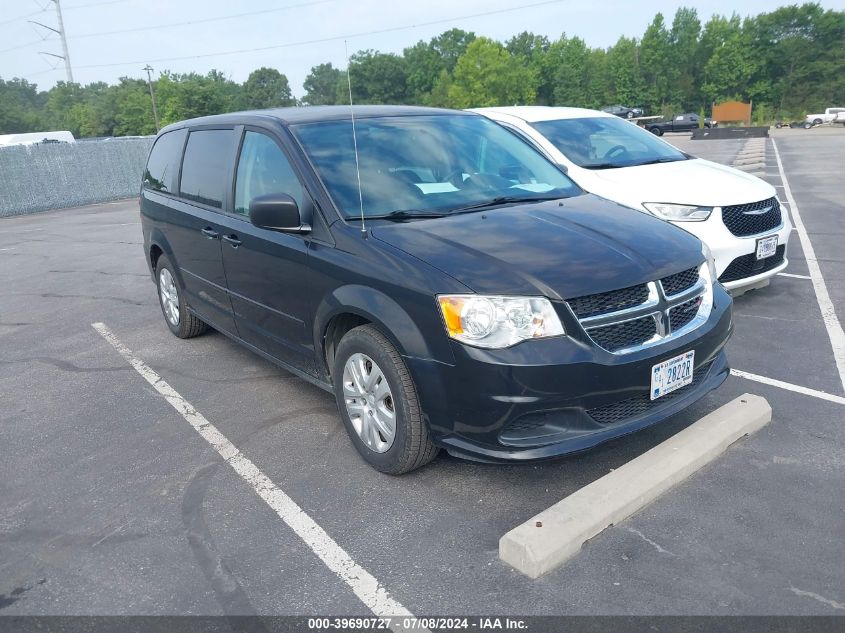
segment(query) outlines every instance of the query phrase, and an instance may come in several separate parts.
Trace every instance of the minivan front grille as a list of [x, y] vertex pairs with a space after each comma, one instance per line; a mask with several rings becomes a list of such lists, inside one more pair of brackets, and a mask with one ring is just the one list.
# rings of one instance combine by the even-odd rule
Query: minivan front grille
[[733, 260], [719, 277], [719, 281], [723, 283], [734, 281], [761, 274], [770, 271], [783, 263], [786, 249], [785, 245], [781, 245], [777, 247], [775, 254], [770, 257], [760, 260], [756, 260], [756, 254], [752, 253], [741, 256]]
[[667, 296], [675, 295], [685, 291], [692, 287], [699, 280], [698, 268], [694, 267], [684, 271], [662, 278], [661, 282], [664, 292]]
[[775, 196], [758, 202], [740, 205], [727, 206], [722, 208], [722, 215], [724, 223], [731, 233], [737, 236], [746, 236], [758, 234], [777, 228], [782, 224], [780, 204]]
[[670, 309], [669, 315], [671, 326], [673, 331], [678, 330], [690, 323], [697, 314], [703, 298], [699, 296]]
[[647, 300], [649, 293], [647, 284], [640, 284], [619, 290], [584, 296], [568, 300], [570, 306], [575, 314], [579, 319], [626, 309], [642, 304]]
[[611, 352], [615, 352], [621, 349], [642, 344], [652, 338], [657, 332], [657, 327], [654, 317], [649, 315], [640, 318], [589, 329], [588, 333], [593, 340], [603, 348]]
[[[578, 297], [567, 302], [586, 333], [595, 344], [611, 353], [622, 354], [653, 345], [691, 330], [705, 321], [712, 305], [712, 282], [706, 268], [696, 267], [663, 277], [659, 280], [617, 290]], [[706, 313], [701, 311], [706, 304]], [[706, 271], [702, 277], [701, 270]]]

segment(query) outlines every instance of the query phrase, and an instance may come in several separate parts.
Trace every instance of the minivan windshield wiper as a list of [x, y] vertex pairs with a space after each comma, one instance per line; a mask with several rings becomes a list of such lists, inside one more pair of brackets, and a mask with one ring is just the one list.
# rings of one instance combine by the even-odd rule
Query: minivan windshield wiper
[[664, 163], [679, 162], [677, 161], [689, 160], [685, 157], [678, 158], [674, 157], [663, 157], [654, 159], [637, 163], [629, 166], [637, 166], [655, 164]]
[[484, 201], [460, 207], [453, 209], [453, 213], [459, 213], [490, 208], [506, 204], [536, 202], [556, 200], [567, 196], [559, 195], [553, 196], [533, 196], [529, 197], [523, 196], [500, 196]]
[[[365, 216], [365, 219], [383, 219], [399, 221], [408, 219], [431, 218], [437, 218], [444, 217], [446, 214], [439, 212], [414, 211], [404, 210], [400, 210], [380, 215]], [[354, 216], [349, 218], [349, 220], [358, 219]]]
[[583, 168], [593, 170], [609, 169], [627, 166], [627, 165], [616, 163], [606, 162], [604, 163], [586, 164], [582, 165]]

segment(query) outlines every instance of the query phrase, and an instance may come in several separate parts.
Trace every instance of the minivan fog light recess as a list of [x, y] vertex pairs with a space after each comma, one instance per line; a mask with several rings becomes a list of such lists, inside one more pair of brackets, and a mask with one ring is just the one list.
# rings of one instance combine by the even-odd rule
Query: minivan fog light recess
[[707, 219], [713, 211], [713, 207], [704, 207], [689, 205], [658, 203], [643, 203], [643, 206], [652, 214], [662, 219], [670, 221], [703, 221]]
[[448, 335], [452, 338], [470, 345], [486, 348], [506, 348], [524, 340], [557, 336], [566, 334], [555, 310], [548, 299], [541, 297], [517, 297], [470, 295], [439, 295], [438, 300]]

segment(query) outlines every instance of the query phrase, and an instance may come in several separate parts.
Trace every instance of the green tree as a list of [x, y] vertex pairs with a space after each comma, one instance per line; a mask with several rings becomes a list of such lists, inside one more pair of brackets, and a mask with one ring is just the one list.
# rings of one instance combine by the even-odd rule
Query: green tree
[[816, 110], [845, 101], [845, 78], [842, 71], [845, 65], [845, 11], [824, 10], [819, 4], [788, 5], [745, 22], [744, 29], [749, 37], [751, 53], [759, 63], [751, 83], [757, 97], [773, 104], [781, 116], [795, 116], [806, 110]]
[[456, 65], [459, 58], [464, 54], [471, 43], [476, 40], [476, 35], [472, 32], [468, 32], [457, 28], [453, 28], [433, 38], [430, 43], [433, 50], [440, 56], [443, 61], [443, 66], [447, 72], [452, 73]]
[[681, 103], [684, 109], [692, 109], [698, 101], [698, 82], [702, 61], [700, 57], [698, 48], [701, 29], [700, 21], [694, 8], [680, 7], [676, 12], [670, 32], [671, 53], [674, 63], [672, 100]]
[[407, 78], [406, 62], [403, 57], [393, 54], [387, 54], [369, 50], [358, 52], [351, 57], [348, 71], [350, 75], [354, 102], [358, 104], [401, 104], [406, 102], [407, 94], [406, 82]]
[[288, 78], [277, 70], [272, 68], [262, 67], [251, 72], [243, 86], [242, 95], [243, 107], [250, 109], [263, 109], [277, 107], [293, 106], [297, 103], [292, 96]]
[[76, 138], [80, 135], [80, 123], [77, 117], [79, 110], [78, 106], [84, 104], [84, 95], [82, 87], [77, 83], [59, 81], [48, 93], [46, 108], [46, 124], [53, 130], [70, 130]]
[[622, 36], [608, 52], [607, 57], [607, 68], [611, 98], [613, 102], [631, 106], [640, 104], [640, 97], [643, 93], [641, 71], [639, 65], [639, 49], [635, 39]]
[[499, 43], [487, 38], [479, 37], [472, 42], [456, 64], [448, 94], [449, 103], [453, 107], [459, 108], [521, 104], [529, 104], [534, 102], [539, 81], [537, 73], [512, 55]]
[[[155, 134], [156, 130], [148, 87], [145, 80], [123, 77], [113, 91], [114, 113], [114, 119], [113, 134], [117, 136]], [[162, 86], [171, 80], [164, 77], [155, 82], [154, 88], [161, 106]]]
[[569, 38], [564, 34], [556, 41], [551, 44], [547, 53], [544, 58], [544, 70], [541, 76], [548, 79], [549, 84], [546, 89], [551, 95], [550, 102], [555, 105], [583, 107], [589, 105], [591, 101], [588, 87], [590, 78], [588, 72], [590, 52], [584, 40], [578, 37]]
[[206, 76], [195, 73], [177, 74], [166, 72], [158, 79], [155, 86], [162, 125], [185, 119], [232, 111], [236, 109], [240, 98], [240, 86], [228, 79], [220, 71], [212, 70]]
[[506, 41], [505, 46], [510, 54], [520, 60], [522, 64], [532, 69], [540, 81], [537, 90], [537, 103], [547, 105], [553, 101], [553, 82], [549, 66], [546, 62], [551, 44], [547, 37], [524, 31]]
[[311, 105], [332, 105], [338, 103], [338, 87], [341, 82], [345, 83], [345, 73], [333, 67], [331, 63], [324, 63], [313, 67], [305, 79], [303, 86], [305, 90], [304, 103]]
[[673, 63], [672, 46], [670, 35], [664, 24], [664, 16], [658, 12], [652, 22], [646, 30], [640, 43], [640, 64], [643, 81], [643, 100], [650, 112], [656, 111], [670, 99], [670, 88], [673, 84], [676, 69]]
[[[467, 47], [475, 38], [475, 34], [458, 29], [452, 29], [432, 38], [429, 42], [419, 41], [414, 45], [404, 49], [403, 55], [406, 63], [406, 73], [407, 99], [412, 102], [433, 105], [431, 92], [435, 90], [435, 85], [440, 82], [440, 93], [444, 84], [440, 81], [442, 72], [451, 73], [458, 59], [465, 51]], [[435, 101], [440, 97], [434, 97]]]
[[37, 93], [37, 86], [24, 79], [16, 78], [6, 81], [0, 78], [0, 134], [19, 133], [34, 131], [44, 127], [43, 100]]
[[751, 57], [747, 39], [743, 32], [740, 18], [735, 14], [729, 19], [715, 15], [706, 25], [702, 38], [702, 47], [706, 46], [709, 54], [703, 69], [701, 92], [708, 103], [731, 99], [747, 99], [750, 80], [754, 73], [754, 62]]

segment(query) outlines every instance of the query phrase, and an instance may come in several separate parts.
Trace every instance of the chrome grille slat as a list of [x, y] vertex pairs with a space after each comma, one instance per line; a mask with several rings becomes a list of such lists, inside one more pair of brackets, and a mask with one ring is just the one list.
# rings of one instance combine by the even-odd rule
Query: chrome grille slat
[[692, 287], [695, 283], [699, 281], [698, 268], [694, 267], [678, 273], [665, 277], [660, 280], [663, 289], [666, 296], [672, 296], [685, 291]]
[[594, 294], [567, 300], [570, 306], [577, 317], [581, 319], [606, 313], [614, 312], [637, 306], [645, 302], [650, 294], [646, 283], [614, 291]]
[[[585, 332], [596, 345], [614, 354], [626, 354], [680, 336], [702, 324], [709, 314], [712, 301], [712, 282], [706, 265], [664, 277], [657, 281], [612, 291], [566, 300]], [[642, 288], [635, 293], [640, 299], [639, 303], [631, 305], [633, 288]], [[707, 298], [706, 314], [701, 315], [701, 307]], [[615, 310], [609, 310], [606, 306], [622, 306]], [[599, 306], [605, 311], [595, 313]], [[691, 270], [697, 274], [693, 280]]]

